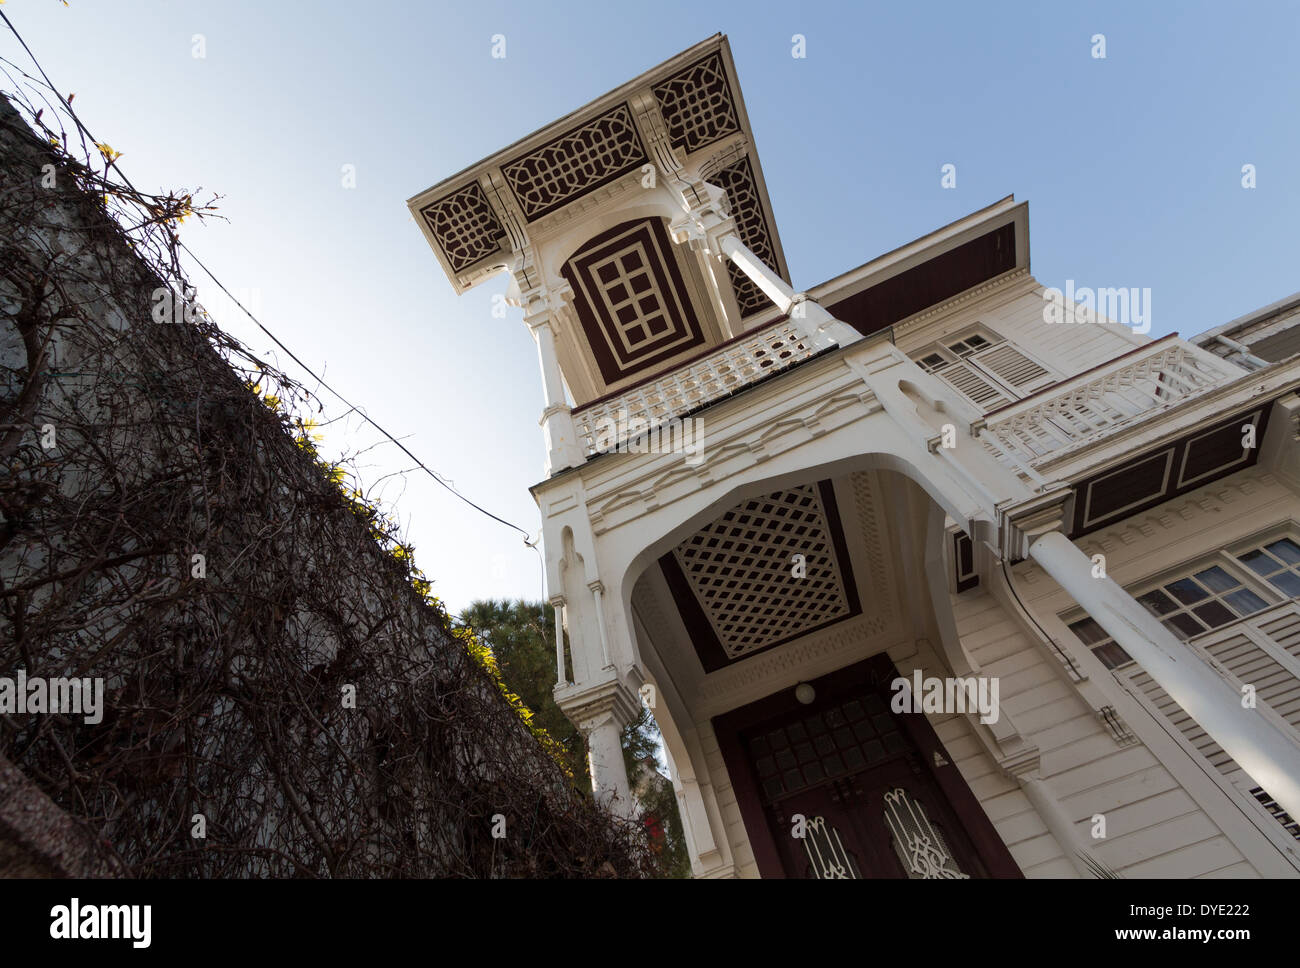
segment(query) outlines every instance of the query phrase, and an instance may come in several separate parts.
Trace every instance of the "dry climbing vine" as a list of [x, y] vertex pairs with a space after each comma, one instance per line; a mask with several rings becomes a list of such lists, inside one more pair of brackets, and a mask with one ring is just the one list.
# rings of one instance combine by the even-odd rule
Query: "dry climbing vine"
[[454, 628], [392, 522], [347, 481], [346, 467], [321, 461], [306, 415], [322, 409], [314, 395], [227, 335], [187, 300], [176, 231], [182, 219], [213, 217], [215, 199], [197, 202], [197, 192], [143, 195], [119, 175], [114, 148], [87, 137], [67, 102], [7, 62], [9, 93], [0, 103], [0, 558], [0, 675], [96, 677], [106, 683], [103, 721], [49, 713], [0, 716], [0, 750], [62, 808], [92, 831], [120, 872], [137, 876], [646, 876], [655, 870], [640, 827], [615, 820], [578, 792], [529, 731], [471, 631]]

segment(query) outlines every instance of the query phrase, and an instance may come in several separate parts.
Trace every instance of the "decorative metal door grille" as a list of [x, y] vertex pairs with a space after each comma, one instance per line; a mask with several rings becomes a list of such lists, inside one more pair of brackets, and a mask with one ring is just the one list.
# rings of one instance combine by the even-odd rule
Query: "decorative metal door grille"
[[861, 879], [861, 875], [851, 855], [844, 846], [838, 830], [820, 815], [807, 822], [804, 840], [804, 847], [810, 862], [813, 876], [818, 879]]
[[969, 875], [961, 871], [941, 834], [931, 823], [922, 805], [903, 788], [899, 787], [884, 795], [884, 817], [891, 834], [892, 842], [909, 879], [969, 879]]

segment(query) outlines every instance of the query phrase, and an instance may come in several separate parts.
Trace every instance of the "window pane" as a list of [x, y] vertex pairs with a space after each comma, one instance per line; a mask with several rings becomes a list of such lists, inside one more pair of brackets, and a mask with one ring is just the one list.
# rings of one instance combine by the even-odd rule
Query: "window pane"
[[1156, 589], [1141, 596], [1137, 600], [1156, 616], [1164, 615], [1177, 610], [1178, 605], [1160, 590]]
[[1238, 580], [1218, 565], [1195, 574], [1196, 579], [1208, 588], [1217, 593], [1227, 591], [1240, 585]]
[[1209, 595], [1206, 591], [1190, 578], [1183, 578], [1164, 586], [1166, 590], [1184, 604], [1190, 604], [1200, 601]]
[[1253, 550], [1239, 556], [1240, 561], [1245, 564], [1258, 574], [1265, 576], [1269, 575], [1278, 570], [1280, 564], [1261, 550]]
[[1195, 615], [1212, 628], [1217, 628], [1234, 621], [1237, 617], [1225, 606], [1216, 600], [1193, 608]]
[[1091, 617], [1069, 625], [1069, 629], [1085, 644], [1091, 645], [1104, 640], [1109, 636]]
[[1266, 545], [1266, 549], [1278, 558], [1290, 564], [1300, 563], [1300, 545], [1288, 538], [1284, 538]]
[[1205, 627], [1192, 616], [1186, 613], [1181, 613], [1162, 623], [1181, 639], [1186, 639], [1206, 631]]
[[1224, 596], [1224, 600], [1243, 616], [1251, 614], [1267, 607], [1267, 603], [1256, 594], [1246, 589], [1242, 589]]
[[1093, 651], [1108, 669], [1113, 669], [1133, 661], [1120, 646], [1113, 642], [1109, 642], [1094, 649]]
[[1284, 571], [1269, 580], [1276, 587], [1292, 598], [1300, 597], [1300, 577], [1289, 571]]

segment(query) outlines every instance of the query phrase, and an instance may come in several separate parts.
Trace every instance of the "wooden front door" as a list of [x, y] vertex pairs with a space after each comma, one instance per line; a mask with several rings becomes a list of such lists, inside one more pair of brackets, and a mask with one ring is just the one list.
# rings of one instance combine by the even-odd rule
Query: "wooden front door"
[[873, 878], [973, 878], [1021, 875], [921, 714], [893, 714], [889, 707], [889, 684], [894, 679], [893, 664], [881, 658], [814, 682], [817, 696], [812, 704], [802, 706], [789, 697], [773, 697], [720, 719], [715, 723], [757, 857], [765, 875], [838, 879]]

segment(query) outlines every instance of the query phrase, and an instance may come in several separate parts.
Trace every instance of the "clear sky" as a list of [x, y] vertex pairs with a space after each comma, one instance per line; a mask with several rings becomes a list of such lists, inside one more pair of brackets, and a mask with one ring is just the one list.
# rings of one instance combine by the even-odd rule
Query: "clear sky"
[[[5, 11], [97, 137], [123, 153], [120, 164], [138, 188], [216, 190], [227, 222], [187, 228], [183, 238], [231, 289], [255, 294], [262, 319], [283, 341], [471, 498], [535, 533], [540, 522], [528, 489], [542, 474], [541, 389], [535, 348], [516, 310], [494, 320], [490, 296], [506, 291], [504, 276], [457, 299], [405, 207], [404, 200], [716, 32], [728, 34], [794, 284], [805, 289], [1010, 194], [1030, 202], [1033, 270], [1042, 284], [1151, 288], [1152, 335], [1200, 332], [1300, 289], [1300, 5], [1294, 2], [949, 3], [521, 2], [424, 3], [244, 0], [6, 0]], [[540, 565], [518, 535], [461, 505], [421, 474], [386, 488], [438, 593], [456, 610], [478, 597], [540, 597]], [[410, 463], [387, 444], [361, 458], [369, 482]], [[244, 319], [224, 314], [219, 323], [274, 359], [271, 343]], [[327, 442], [336, 449], [372, 441], [353, 425]], [[16, 41], [3, 31], [0, 54], [23, 63]], [[944, 164], [957, 166], [957, 188], [940, 187]], [[807, 58], [791, 58], [791, 36], [805, 35]], [[506, 35], [506, 58], [491, 58], [492, 35]], [[1257, 188], [1241, 187], [1245, 164], [1256, 166]], [[355, 165], [356, 188], [343, 188], [342, 166]], [[1098, 33], [1105, 35], [1106, 59], [1091, 56]]]

